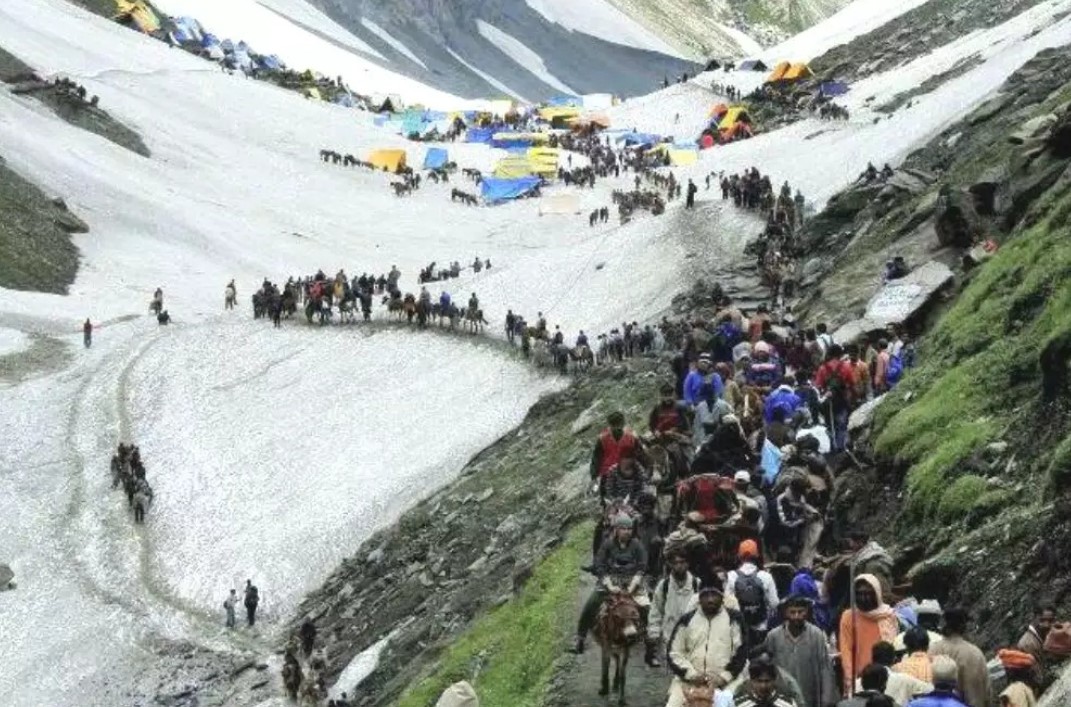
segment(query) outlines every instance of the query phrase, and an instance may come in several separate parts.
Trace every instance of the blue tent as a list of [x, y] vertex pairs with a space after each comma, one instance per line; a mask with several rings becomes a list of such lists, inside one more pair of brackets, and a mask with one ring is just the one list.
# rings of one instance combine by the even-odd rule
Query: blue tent
[[659, 142], [662, 139], [658, 135], [634, 132], [624, 134], [624, 135], [618, 138], [618, 142], [623, 142], [627, 145], [652, 145]]
[[421, 134], [424, 122], [422, 114], [418, 113], [405, 113], [402, 119], [402, 135], [407, 136], [413, 133]]
[[534, 176], [507, 179], [484, 177], [481, 184], [481, 194], [486, 203], [493, 204], [518, 198], [536, 189], [541, 182], [541, 178]]
[[278, 70], [282, 69], [283, 65], [282, 63], [276, 55], [272, 55], [266, 56], [262, 55], [258, 57], [259, 63], [262, 68], [269, 70]]
[[201, 42], [202, 46], [206, 48], [212, 46], [221, 44], [217, 36], [211, 33], [206, 33], [203, 34]]
[[439, 169], [444, 167], [448, 161], [448, 151], [443, 148], [431, 147], [426, 150], [423, 167], [426, 169]]
[[820, 87], [820, 94], [824, 97], [834, 97], [843, 95], [849, 92], [850, 89], [847, 83], [840, 81], [829, 81], [821, 83]]
[[491, 140], [492, 147], [503, 149], [521, 148], [526, 149], [533, 146], [534, 142], [530, 139], [517, 137], [507, 134], [500, 134], [500, 138], [495, 138]]
[[473, 143], [483, 143], [487, 144], [491, 143], [495, 130], [492, 128], [470, 128], [466, 133], [466, 142]]
[[173, 18], [175, 28], [173, 35], [176, 41], [182, 43], [194, 41], [201, 41], [202, 37], [199, 24], [195, 19], [187, 17]]
[[558, 107], [579, 107], [583, 104], [580, 98], [569, 96], [559, 96], [548, 99], [545, 103], [549, 106]]
[[234, 52], [235, 49], [234, 44], [230, 39], [224, 39], [220, 44], [220, 45], [224, 52], [229, 54]]

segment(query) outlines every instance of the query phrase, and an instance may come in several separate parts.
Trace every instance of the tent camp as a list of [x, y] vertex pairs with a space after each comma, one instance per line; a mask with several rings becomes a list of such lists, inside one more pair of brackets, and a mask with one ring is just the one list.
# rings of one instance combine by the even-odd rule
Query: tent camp
[[142, 0], [116, 0], [116, 10], [115, 19], [121, 23], [128, 24], [147, 34], [158, 31], [160, 27], [160, 21], [150, 7]]
[[465, 141], [471, 143], [478, 143], [489, 144], [492, 142], [494, 134], [494, 130], [490, 128], [471, 128], [466, 131], [465, 137]]
[[661, 139], [659, 135], [634, 132], [630, 132], [616, 138], [618, 142], [623, 142], [627, 146], [652, 145], [658, 143]]
[[388, 171], [394, 173], [406, 166], [406, 154], [405, 150], [397, 149], [379, 149], [371, 152], [368, 159], [375, 169]]
[[828, 98], [840, 96], [846, 94], [850, 90], [848, 84], [842, 81], [826, 81], [821, 84], [819, 90], [820, 95]]
[[783, 80], [784, 76], [793, 66], [787, 61], [782, 61], [777, 64], [766, 80], [766, 83], [775, 83]]
[[720, 119], [728, 112], [729, 106], [724, 103], [718, 103], [713, 106], [710, 111], [708, 117]]
[[275, 55], [261, 55], [256, 58], [262, 69], [271, 70], [281, 70], [284, 66], [282, 61]]
[[440, 169], [444, 167], [448, 161], [448, 152], [445, 148], [429, 147], [426, 152], [423, 165], [424, 169]]
[[201, 55], [215, 61], [221, 61], [225, 59], [225, 54], [219, 44], [212, 44], [201, 48]]
[[202, 36], [200, 25], [195, 19], [188, 17], [180, 17], [171, 19], [174, 25], [172, 36], [177, 43], [182, 44], [189, 42], [195, 42], [200, 43]]
[[580, 213], [581, 209], [580, 198], [579, 194], [575, 192], [568, 192], [557, 194], [549, 195], [541, 199], [539, 209], [540, 215], [553, 214], [575, 214]]
[[792, 65], [783, 75], [781, 79], [783, 81], [794, 81], [806, 79], [815, 77], [807, 64], [800, 62]]
[[505, 178], [485, 177], [481, 183], [481, 195], [487, 204], [495, 204], [521, 197], [538, 189], [541, 179], [534, 176], [513, 178]]
[[737, 66], [737, 70], [744, 71], [768, 71], [768, 66], [760, 59], [750, 59], [742, 62]]
[[745, 106], [734, 106], [728, 110], [719, 123], [718, 126], [720, 130], [730, 129], [740, 122], [750, 124], [751, 119]]
[[532, 173], [542, 176], [548, 177], [552, 177], [556, 175], [558, 166], [559, 150], [557, 148], [537, 147], [532, 147], [527, 152], [527, 158]]
[[568, 119], [574, 118], [579, 116], [581, 112], [579, 108], [568, 106], [557, 107], [550, 106], [539, 109], [538, 114], [541, 119], [550, 123], [552, 127], [559, 128], [564, 128]]

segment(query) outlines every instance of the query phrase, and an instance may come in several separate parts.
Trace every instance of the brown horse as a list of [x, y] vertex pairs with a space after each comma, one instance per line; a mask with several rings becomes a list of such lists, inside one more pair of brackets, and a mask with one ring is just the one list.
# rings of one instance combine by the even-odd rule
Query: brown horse
[[601, 648], [601, 684], [599, 693], [602, 697], [610, 694], [609, 665], [612, 658], [615, 667], [612, 686], [618, 697], [618, 705], [625, 705], [626, 673], [631, 647], [643, 633], [640, 608], [635, 599], [629, 593], [617, 592], [607, 597], [594, 629], [594, 635]]

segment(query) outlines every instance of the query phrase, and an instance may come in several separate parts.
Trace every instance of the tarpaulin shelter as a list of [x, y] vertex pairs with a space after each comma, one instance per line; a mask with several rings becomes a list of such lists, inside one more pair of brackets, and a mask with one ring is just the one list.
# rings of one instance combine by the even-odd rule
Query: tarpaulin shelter
[[406, 166], [406, 154], [405, 150], [397, 149], [379, 149], [371, 152], [367, 161], [377, 170], [385, 170], [393, 173]]
[[202, 47], [201, 52], [202, 55], [214, 61], [222, 61], [226, 57], [221, 47], [217, 44], [212, 44], [207, 46]]
[[581, 112], [579, 108], [571, 106], [548, 106], [539, 109], [538, 114], [541, 119], [552, 123], [557, 119], [563, 120], [579, 116]]
[[449, 159], [448, 152], [445, 148], [429, 147], [425, 154], [423, 165], [424, 169], [440, 169], [445, 166]]
[[785, 72], [781, 79], [783, 81], [795, 81], [814, 77], [814, 75], [807, 64], [800, 62], [791, 66], [789, 70]]
[[203, 33], [201, 41], [202, 47], [219, 46], [220, 42], [219, 38], [215, 35], [208, 32]]
[[616, 141], [621, 142], [628, 146], [649, 145], [657, 144], [660, 140], [660, 136], [653, 134], [630, 132], [619, 137]]
[[180, 17], [176, 18], [172, 18], [174, 29], [172, 35], [176, 42], [182, 44], [188, 42], [200, 42], [202, 38], [201, 28], [197, 20], [189, 17]]
[[536, 174], [535, 173], [526, 155], [513, 155], [502, 158], [497, 162], [493, 171], [493, 175], [498, 178], [507, 179], [526, 177]]
[[835, 97], [843, 95], [850, 91], [848, 84], [842, 81], [826, 81], [821, 84], [819, 90], [820, 95], [824, 97]]
[[740, 63], [737, 67], [738, 70], [745, 71], [764, 71], [768, 70], [768, 66], [760, 59], [749, 59]]
[[528, 150], [526, 156], [532, 172], [533, 173], [541, 176], [552, 177], [557, 174], [559, 151], [557, 148], [540, 147], [533, 147]]
[[718, 103], [713, 106], [710, 111], [708, 117], [721, 119], [729, 110], [729, 106], [724, 103]]
[[766, 83], [773, 83], [781, 81], [786, 73], [793, 67], [788, 61], [783, 61], [776, 64], [774, 68], [766, 80]]
[[480, 143], [487, 144], [491, 143], [494, 135], [494, 130], [490, 128], [471, 128], [466, 131], [465, 137], [465, 141], [471, 143]]
[[719, 129], [723, 130], [731, 128], [740, 122], [750, 124], [751, 119], [745, 106], [736, 106], [729, 109], [718, 124]]
[[539, 209], [541, 215], [548, 214], [575, 214], [580, 213], [581, 209], [580, 196], [575, 192], [567, 192], [541, 197]]
[[514, 178], [505, 178], [485, 177], [481, 183], [481, 196], [489, 205], [518, 198], [532, 192], [538, 188], [541, 182], [540, 177], [529, 176]]
[[339, 93], [334, 96], [333, 102], [339, 105], [350, 108], [355, 107], [356, 103], [352, 95], [348, 93]]
[[283, 67], [283, 62], [275, 55], [260, 55], [257, 59], [261, 68], [269, 70], [281, 70]]
[[675, 166], [682, 166], [695, 164], [698, 160], [698, 152], [694, 149], [689, 149], [671, 148], [669, 154], [671, 164]]
[[525, 133], [516, 133], [500, 132], [493, 135], [491, 142], [492, 147], [503, 149], [509, 149], [520, 148], [527, 149], [535, 144], [529, 135]]
[[116, 12], [115, 19], [121, 22], [129, 23], [144, 33], [152, 33], [160, 30], [160, 22], [153, 10], [142, 0], [116, 0]]

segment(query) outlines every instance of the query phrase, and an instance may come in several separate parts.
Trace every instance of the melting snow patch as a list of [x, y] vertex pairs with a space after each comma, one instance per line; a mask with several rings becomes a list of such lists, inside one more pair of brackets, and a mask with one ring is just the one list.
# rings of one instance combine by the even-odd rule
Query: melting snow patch
[[568, 95], [579, 95], [574, 90], [552, 75], [539, 55], [514, 37], [494, 26], [482, 20], [477, 20], [478, 32], [517, 63], [548, 85]]
[[428, 69], [425, 63], [418, 57], [403, 43], [395, 38], [383, 28], [373, 21], [367, 18], [361, 18], [361, 24], [375, 34], [381, 39], [397, 51], [426, 70]]
[[333, 699], [340, 698], [343, 692], [352, 693], [354, 689], [376, 669], [382, 652], [396, 632], [392, 632], [374, 644], [360, 653], [343, 669], [335, 683], [329, 691], [328, 698]]

